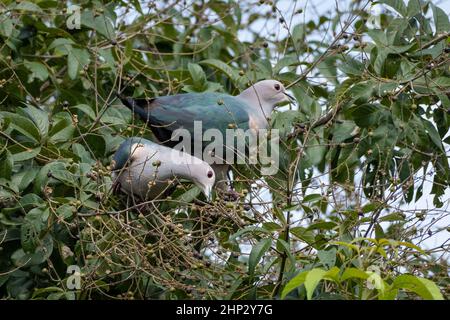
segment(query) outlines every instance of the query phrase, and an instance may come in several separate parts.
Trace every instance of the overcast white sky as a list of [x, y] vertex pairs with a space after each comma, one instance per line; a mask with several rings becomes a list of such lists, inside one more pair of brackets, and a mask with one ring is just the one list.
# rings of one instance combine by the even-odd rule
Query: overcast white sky
[[[323, 15], [327, 16], [336, 14], [338, 4], [340, 12], [346, 9], [353, 0], [277, 0], [276, 3], [278, 9], [285, 19], [292, 27], [299, 23], [311, 20]], [[271, 38], [274, 40], [286, 38], [287, 30], [278, 24], [278, 19], [269, 19], [252, 25], [252, 30], [256, 31], [266, 37]], [[433, 209], [433, 199], [430, 195], [432, 183], [425, 183], [422, 197], [415, 203], [408, 205], [402, 205], [402, 209], [413, 209], [417, 210], [426, 209]], [[444, 230], [426, 241], [425, 245], [430, 248], [438, 246], [449, 239], [450, 234]], [[245, 6], [253, 6], [251, 10], [260, 11], [267, 11], [268, 5], [259, 6], [257, 0], [241, 0], [240, 2]], [[432, 2], [442, 8], [446, 13], [450, 13], [450, 0], [436, 0]], [[432, 227], [432, 232], [444, 228], [450, 225], [450, 219], [448, 216]], [[443, 209], [449, 213], [450, 201], [450, 189], [447, 189], [446, 193], [440, 200], [445, 203]], [[252, 41], [251, 33], [247, 31], [240, 31], [239, 36], [240, 40]], [[382, 7], [379, 5], [375, 5], [369, 8], [374, 14], [378, 14]], [[293, 12], [301, 8], [304, 10], [303, 14], [297, 14], [292, 17]], [[446, 149], [450, 155], [450, 146], [446, 145]], [[275, 38], [269, 35], [275, 33]], [[440, 215], [442, 212], [434, 212]], [[325, 180], [326, 176], [321, 178]], [[420, 172], [420, 176], [424, 175]]]
[[[328, 0], [280, 0], [275, 3], [287, 22], [290, 22], [292, 18], [292, 27], [299, 23], [305, 22], [323, 15], [327, 16], [336, 12], [337, 3], [340, 11], [348, 7], [351, 1], [347, 0], [342, 1]], [[268, 36], [274, 32], [279, 39], [285, 38], [287, 30], [281, 27], [277, 19], [270, 19], [253, 25], [252, 29], [264, 33]], [[425, 183], [422, 197], [417, 202], [407, 205], [402, 205], [402, 209], [412, 209], [417, 210], [426, 209], [434, 209], [433, 198], [430, 194], [432, 183]], [[440, 245], [444, 242], [449, 239], [450, 234], [444, 230], [424, 242], [425, 246], [432, 248]], [[450, 188], [447, 188], [446, 193], [441, 199], [444, 203], [444, 207], [439, 209], [450, 213]], [[447, 217], [435, 224], [431, 229], [433, 231], [444, 228], [450, 225], [450, 217]], [[442, 8], [446, 13], [450, 13], [450, 0], [432, 1], [432, 2]], [[251, 40], [251, 36], [248, 32], [242, 31], [239, 35], [241, 39]], [[379, 13], [383, 8], [379, 5], [373, 5], [370, 9], [374, 14]], [[292, 16], [292, 12], [301, 8], [304, 10], [304, 14]], [[450, 146], [446, 144], [446, 149], [450, 155]], [[439, 211], [434, 214], [441, 215], [443, 211]], [[429, 220], [434, 213], [431, 210]], [[261, 10], [258, 6], [254, 10]], [[424, 176], [421, 172], [419, 176]]]

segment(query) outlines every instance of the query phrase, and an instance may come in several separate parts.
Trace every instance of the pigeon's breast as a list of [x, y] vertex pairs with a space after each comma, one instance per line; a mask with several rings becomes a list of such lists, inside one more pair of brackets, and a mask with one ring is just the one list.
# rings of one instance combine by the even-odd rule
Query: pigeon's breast
[[268, 125], [268, 120], [261, 115], [257, 114], [251, 114], [253, 115], [249, 115], [249, 128], [257, 131], [261, 129], [267, 129]]

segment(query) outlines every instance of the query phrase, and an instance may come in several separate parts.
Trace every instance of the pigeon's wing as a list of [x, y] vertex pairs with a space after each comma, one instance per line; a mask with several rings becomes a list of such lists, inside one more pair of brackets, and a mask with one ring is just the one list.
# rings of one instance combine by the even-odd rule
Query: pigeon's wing
[[[113, 188], [114, 192], [120, 189], [130, 195], [136, 195], [143, 199], [152, 199], [158, 196], [166, 194], [168, 184], [167, 179], [172, 176], [171, 172], [167, 170], [158, 175], [156, 179], [154, 177], [155, 170], [153, 164], [154, 160], [159, 160], [161, 151], [168, 148], [156, 144], [146, 139], [139, 137], [135, 137], [125, 140], [119, 147], [113, 157], [112, 168]], [[149, 189], [148, 181], [153, 181], [155, 184]]]
[[147, 121], [156, 137], [163, 143], [172, 147], [178, 143], [170, 140], [174, 131], [182, 128], [190, 132], [191, 140], [202, 139], [198, 136], [198, 132], [194, 132], [194, 121], [201, 121], [202, 129], [202, 133], [209, 129], [217, 129], [225, 136], [227, 128], [240, 128], [246, 131], [249, 127], [249, 117], [247, 113], [248, 107], [245, 101], [229, 95], [217, 93], [189, 93], [160, 97], [149, 100], [147, 99], [122, 99], [122, 102], [136, 113], [145, 121]]
[[130, 160], [131, 152], [131, 148], [134, 143], [135, 142], [131, 139], [127, 139], [120, 145], [118, 149], [115, 153], [113, 157], [113, 170], [117, 170], [118, 171], [125, 167]]

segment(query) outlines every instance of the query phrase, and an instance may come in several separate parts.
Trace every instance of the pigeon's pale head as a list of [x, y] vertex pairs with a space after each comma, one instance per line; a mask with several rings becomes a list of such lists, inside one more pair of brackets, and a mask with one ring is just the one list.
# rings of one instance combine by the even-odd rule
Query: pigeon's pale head
[[194, 177], [193, 178], [194, 183], [199, 187], [200, 187], [202, 191], [205, 195], [208, 200], [211, 200], [212, 192], [213, 187], [215, 183], [215, 175], [214, 171], [210, 166], [205, 163], [205, 165], [202, 165], [197, 171]]
[[289, 95], [286, 91], [284, 85], [280, 82], [276, 80], [263, 80], [254, 84], [243, 92], [241, 96], [245, 97], [250, 100], [250, 99], [255, 100], [254, 103], [258, 103], [272, 107], [285, 104], [293, 101], [295, 99]]
[[292, 97], [286, 92], [286, 90], [281, 82], [276, 80], [264, 80], [256, 83], [252, 85], [253, 86], [248, 89], [252, 90], [253, 89], [260, 100], [273, 106], [285, 104], [291, 102]]

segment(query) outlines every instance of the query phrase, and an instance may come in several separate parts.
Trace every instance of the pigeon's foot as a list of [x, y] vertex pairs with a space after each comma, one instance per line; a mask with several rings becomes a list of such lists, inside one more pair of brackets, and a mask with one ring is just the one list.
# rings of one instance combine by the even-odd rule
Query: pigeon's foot
[[118, 183], [117, 179], [112, 185], [112, 192], [113, 194], [117, 194], [119, 193], [121, 189], [121, 185], [119, 181]]

